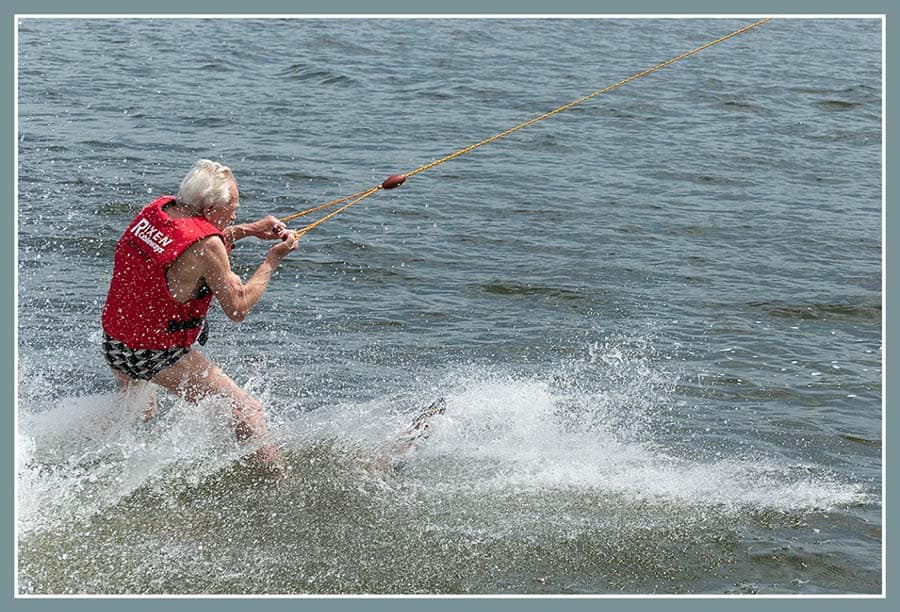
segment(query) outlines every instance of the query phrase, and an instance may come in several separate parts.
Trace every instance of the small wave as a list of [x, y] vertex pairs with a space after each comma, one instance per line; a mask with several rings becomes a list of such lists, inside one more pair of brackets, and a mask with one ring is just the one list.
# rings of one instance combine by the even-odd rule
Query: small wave
[[128, 147], [120, 141], [110, 140], [98, 140], [90, 139], [79, 142], [80, 144], [85, 146], [92, 151], [98, 151], [96, 150], [107, 151], [119, 150]]
[[879, 439], [870, 439], [852, 435], [847, 434], [840, 436], [844, 439], [850, 442], [864, 446], [874, 448], [882, 448], [882, 441]]
[[593, 290], [585, 290], [577, 288], [570, 288], [497, 281], [480, 285], [474, 290], [486, 294], [503, 298], [534, 300], [555, 304], [583, 312], [587, 312], [600, 304], [605, 303], [607, 299], [605, 292]]
[[825, 110], [838, 111], [844, 111], [853, 109], [865, 105], [861, 102], [854, 102], [843, 100], [832, 99], [816, 102], [816, 106]]
[[213, 61], [209, 61], [199, 66], [197, 70], [202, 73], [232, 72], [236, 70], [236, 66], [229, 62], [222, 60], [217, 60]]
[[778, 318], [808, 320], [826, 320], [834, 318], [869, 319], [880, 319], [882, 315], [882, 307], [880, 303], [859, 300], [855, 302], [839, 303], [815, 303], [807, 305], [796, 305], [765, 302], [755, 302], [750, 304], [751, 307], [761, 309], [771, 316]]
[[202, 127], [214, 128], [219, 127], [225, 127], [230, 125], [232, 121], [224, 117], [208, 116], [201, 116], [199, 117], [195, 116], [188, 120], [189, 123]]
[[324, 70], [320, 68], [313, 67], [303, 63], [299, 63], [290, 66], [279, 71], [276, 76], [292, 80], [301, 81], [313, 81], [322, 85], [337, 85], [344, 86], [356, 83], [353, 78], [328, 70]]
[[751, 103], [729, 100], [721, 103], [723, 107], [751, 113], [759, 113], [764, 111], [763, 107]]
[[480, 290], [485, 293], [496, 295], [513, 296], [544, 296], [563, 299], [569, 299], [580, 300], [585, 298], [585, 293], [581, 292], [576, 289], [570, 289], [559, 287], [516, 283], [510, 282], [495, 282], [480, 285]]

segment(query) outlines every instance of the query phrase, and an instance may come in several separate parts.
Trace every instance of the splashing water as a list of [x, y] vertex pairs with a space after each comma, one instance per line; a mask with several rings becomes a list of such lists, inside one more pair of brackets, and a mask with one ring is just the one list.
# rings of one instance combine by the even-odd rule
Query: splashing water
[[[652, 572], [646, 557], [699, 538], [732, 541], [734, 529], [782, 515], [788, 526], [817, 511], [866, 501], [859, 486], [841, 482], [813, 467], [760, 458], [727, 458], [708, 462], [672, 455], [656, 438], [657, 416], [667, 414], [677, 376], [663, 369], [639, 347], [592, 345], [584, 357], [539, 373], [511, 373], [498, 367], [464, 366], [422, 377], [415, 388], [359, 404], [340, 403], [298, 413], [269, 396], [277, 438], [293, 476], [282, 484], [265, 484], [236, 463], [242, 452], [213, 401], [195, 408], [176, 400], [150, 425], [139, 419], [146, 398], [104, 394], [62, 399], [21, 415], [18, 442], [19, 534], [24, 554], [22, 581], [32, 592], [86, 591], [129, 592], [432, 592], [479, 591], [492, 581], [447, 582], [446, 569], [482, 564], [471, 556], [490, 553], [493, 565], [481, 569], [507, 576], [511, 590], [545, 590], [514, 581], [512, 575], [548, 572], [546, 564], [586, 536], [592, 541], [586, 554], [607, 571], [616, 558], [625, 558], [623, 574], [607, 582], [587, 578], [594, 565], [572, 568], [571, 574], [603, 591], [618, 584], [640, 584], [640, 577]], [[449, 409], [431, 419], [429, 437], [392, 469], [375, 459], [434, 390], [442, 390]], [[545, 549], [545, 561], [521, 556], [532, 545]], [[209, 575], [209, 553], [221, 558], [216, 580]], [[81, 564], [98, 565], [116, 569], [92, 572], [86, 582]], [[691, 556], [683, 561], [684, 572], [700, 561]], [[439, 561], [433, 572], [413, 567]], [[63, 556], [67, 562], [60, 568], [47, 560]], [[166, 568], [180, 557], [180, 574]], [[156, 579], [139, 578], [150, 566]], [[549, 581], [545, 588], [559, 590], [560, 582]], [[645, 553], [624, 553], [623, 545]], [[285, 567], [304, 568], [288, 576]]]

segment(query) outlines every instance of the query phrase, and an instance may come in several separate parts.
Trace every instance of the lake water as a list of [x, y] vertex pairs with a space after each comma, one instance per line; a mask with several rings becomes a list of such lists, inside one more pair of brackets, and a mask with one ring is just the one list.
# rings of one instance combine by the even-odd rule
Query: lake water
[[[882, 585], [882, 23], [876, 19], [779, 19], [411, 179], [402, 188], [378, 194], [305, 236], [246, 322], [233, 325], [216, 308], [205, 353], [267, 405], [272, 432], [295, 476], [276, 486], [242, 465], [221, 405], [190, 406], [163, 394], [158, 421], [141, 426], [134, 406], [120, 397], [100, 351], [99, 321], [118, 237], [144, 203], [173, 191], [196, 158], [213, 158], [233, 167], [243, 195], [239, 221], [287, 214], [372, 186], [746, 25], [733, 19], [154, 19], [23, 19], [18, 26], [18, 586], [20, 593], [879, 594]], [[438, 396], [449, 408], [432, 422], [431, 436], [394, 470], [372, 472], [362, 467], [420, 409]], [[233, 267], [246, 279], [261, 261], [267, 245], [249, 239], [233, 250]]]

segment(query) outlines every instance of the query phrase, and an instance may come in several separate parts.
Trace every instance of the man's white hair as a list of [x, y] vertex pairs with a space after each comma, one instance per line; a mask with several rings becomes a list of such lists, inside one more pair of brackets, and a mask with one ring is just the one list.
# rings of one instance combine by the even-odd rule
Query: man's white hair
[[217, 162], [206, 159], [199, 159], [182, 181], [175, 197], [177, 202], [188, 207], [195, 214], [200, 214], [207, 206], [220, 206], [227, 205], [232, 197], [230, 186], [233, 176], [230, 168]]

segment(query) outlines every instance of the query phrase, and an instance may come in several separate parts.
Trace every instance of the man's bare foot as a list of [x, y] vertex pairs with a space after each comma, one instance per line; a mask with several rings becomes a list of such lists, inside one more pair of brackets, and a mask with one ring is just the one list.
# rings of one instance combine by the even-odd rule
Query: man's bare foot
[[291, 473], [291, 469], [277, 451], [271, 444], [266, 444], [255, 451], [248, 457], [251, 463], [267, 475], [272, 477], [276, 480], [283, 480], [289, 477]]

